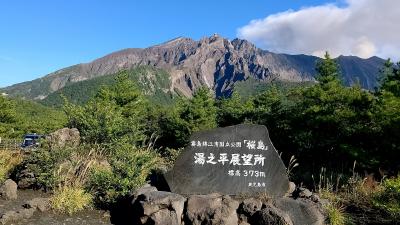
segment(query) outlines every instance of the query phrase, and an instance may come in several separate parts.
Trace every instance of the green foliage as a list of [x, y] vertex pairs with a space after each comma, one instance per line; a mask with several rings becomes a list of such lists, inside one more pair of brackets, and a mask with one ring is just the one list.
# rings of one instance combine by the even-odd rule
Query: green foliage
[[376, 207], [383, 209], [388, 212], [391, 216], [397, 219], [397, 220], [400, 219], [400, 176], [397, 176], [399, 177], [389, 179], [385, 179], [383, 182], [383, 187], [381, 191], [380, 191], [374, 196], [373, 203]]
[[10, 100], [0, 95], [0, 136], [4, 136], [4, 135], [12, 132], [12, 128], [10, 124], [14, 123], [16, 119], [16, 112], [14, 103]]
[[[339, 79], [339, 74], [336, 63], [327, 54], [325, 59], [318, 63], [317, 67], [319, 83], [311, 86], [298, 86], [287, 90], [277, 85], [273, 85], [262, 93], [242, 104], [251, 106], [249, 111], [245, 112], [239, 107], [229, 114], [224, 113], [230, 109], [229, 104], [224, 107], [220, 107], [219, 112], [220, 118], [226, 118], [239, 123], [248, 121], [258, 124], [263, 124], [267, 126], [274, 145], [282, 152], [284, 160], [288, 161], [290, 156], [294, 156], [298, 159], [302, 166], [299, 173], [307, 177], [316, 172], [316, 168], [326, 167], [331, 168], [350, 168], [356, 159], [361, 168], [368, 169], [377, 168], [383, 159], [379, 147], [379, 143], [375, 137], [380, 135], [381, 127], [376, 117], [378, 102], [375, 96], [357, 86], [345, 87]], [[235, 95], [232, 102], [237, 102]], [[241, 118], [236, 115], [247, 115]], [[301, 181], [307, 181], [303, 176]], [[391, 118], [395, 118], [392, 114]]]
[[376, 138], [380, 140], [379, 146], [380, 156], [381, 156], [379, 161], [382, 167], [389, 168], [390, 172], [396, 173], [400, 168], [400, 166], [397, 161], [400, 156], [400, 69], [399, 71], [400, 61], [396, 66], [388, 59], [381, 71], [381, 78], [380, 87], [376, 94], [378, 101], [378, 103], [374, 113], [375, 122], [379, 125], [379, 131]]
[[144, 135], [146, 118], [147, 103], [138, 89], [128, 77], [127, 72], [121, 72], [116, 79], [116, 83], [112, 86], [104, 86], [89, 103], [84, 106], [73, 105], [67, 102], [64, 108], [68, 118], [68, 126], [78, 128], [84, 141], [88, 143], [110, 144], [116, 141], [124, 140], [132, 144], [136, 145], [145, 139]]
[[316, 66], [317, 76], [316, 75], [317, 81], [318, 81], [323, 84], [340, 78], [340, 74], [338, 65], [335, 61], [335, 60], [331, 58], [328, 52], [326, 52], [324, 56], [324, 59], [318, 61]]
[[241, 100], [246, 100], [253, 97], [258, 95], [272, 88], [277, 88], [283, 92], [287, 92], [292, 89], [297, 87], [304, 86], [310, 86], [314, 85], [314, 82], [308, 81], [310, 82], [296, 82], [276, 81], [268, 82], [257, 80], [251, 77], [246, 80], [239, 82], [236, 83], [234, 88], [234, 92], [235, 92], [243, 99]]
[[66, 118], [64, 113], [60, 110], [58, 110], [44, 106], [35, 102], [19, 99], [6, 99], [0, 96], [0, 105], [2, 101], [4, 101], [2, 106], [0, 109], [0, 114], [3, 112], [8, 115], [8, 119], [4, 119], [4, 122], [0, 122], [0, 137], [17, 138], [21, 138], [24, 134], [31, 133], [47, 134], [55, 130], [63, 127], [66, 122]]
[[383, 68], [382, 68], [380, 72], [381, 74], [380, 87], [379, 91], [385, 91], [390, 92], [397, 97], [400, 97], [400, 62], [398, 62], [396, 67], [389, 58], [385, 63]]
[[54, 195], [52, 196], [50, 201], [51, 203], [52, 208], [57, 211], [62, 213], [66, 213], [70, 215], [80, 211], [91, 206], [92, 202], [92, 196], [88, 193], [86, 193], [84, 189], [76, 187], [65, 187], [55, 191]]
[[[139, 66], [125, 71], [124, 72], [128, 78], [141, 90], [144, 95], [151, 103], [158, 104], [172, 104], [174, 101], [174, 94], [169, 91], [172, 82], [169, 79], [169, 74], [162, 70], [147, 66]], [[116, 77], [120, 73], [116, 73], [78, 82], [68, 84], [63, 88], [51, 94], [40, 102], [44, 104], [44, 105], [56, 107], [63, 107], [63, 97], [73, 104], [82, 105], [86, 104], [91, 99], [105, 86], [113, 86], [116, 82], [115, 75]]]
[[[375, 101], [374, 96], [357, 86], [349, 88], [343, 87], [337, 79], [322, 85], [318, 85], [299, 91], [303, 98], [301, 102], [296, 105], [295, 119], [290, 123], [294, 133], [292, 137], [295, 141], [299, 156], [310, 155], [315, 155], [317, 157], [315, 160], [330, 166], [337, 166], [337, 162], [346, 163], [341, 165], [350, 168], [354, 160], [364, 163], [365, 166], [374, 166], [376, 158], [367, 150], [371, 145], [369, 137], [374, 137], [375, 124], [372, 117]], [[329, 163], [333, 161], [336, 165]], [[332, 159], [340, 160], [335, 162]]]
[[199, 89], [194, 93], [193, 98], [187, 101], [183, 101], [178, 107], [178, 113], [179, 117], [190, 132], [190, 133], [198, 131], [212, 128], [216, 127], [216, 117], [217, 109], [215, 105], [215, 100], [208, 88], [204, 87]]
[[5, 97], [0, 95], [0, 123], [11, 123], [15, 121], [16, 113], [15, 106], [13, 102]]
[[53, 189], [59, 185], [60, 181], [58, 176], [56, 176], [56, 171], [61, 163], [69, 159], [74, 151], [72, 148], [58, 149], [39, 148], [28, 155], [24, 159], [17, 173], [25, 169], [30, 172], [34, 174], [35, 178], [35, 182], [34, 187], [36, 188]]
[[215, 128], [217, 125], [217, 109], [214, 97], [207, 88], [204, 87], [197, 90], [191, 99], [181, 99], [171, 113], [167, 111], [161, 117], [159, 121], [161, 136], [159, 142], [160, 146], [176, 148], [184, 147], [193, 132]]
[[123, 145], [115, 146], [113, 154], [109, 156], [109, 159], [111, 167], [98, 167], [93, 169], [88, 182], [88, 190], [93, 193], [97, 204], [102, 205], [109, 205], [126, 196], [132, 191], [144, 185], [149, 174], [159, 166], [160, 166], [161, 160], [155, 152], [150, 150], [146, 150], [136, 149], [131, 146], [125, 144]]
[[331, 203], [327, 205], [326, 204], [325, 208], [327, 215], [329, 225], [346, 225], [347, 219], [343, 208]]
[[253, 106], [250, 101], [244, 101], [241, 97], [237, 92], [234, 92], [230, 98], [224, 98], [218, 101], [217, 104], [218, 107], [217, 116], [218, 125], [221, 127], [232, 125], [240, 124], [248, 118], [249, 114], [253, 109]]

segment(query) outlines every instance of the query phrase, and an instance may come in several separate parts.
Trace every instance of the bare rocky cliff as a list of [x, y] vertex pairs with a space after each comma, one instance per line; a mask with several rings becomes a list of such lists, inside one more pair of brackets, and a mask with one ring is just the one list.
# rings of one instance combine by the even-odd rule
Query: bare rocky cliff
[[[187, 38], [177, 38], [162, 44], [143, 49], [131, 48], [112, 53], [89, 63], [80, 64], [63, 69], [36, 80], [14, 85], [1, 90], [13, 96], [19, 96], [32, 99], [43, 99], [49, 94], [62, 88], [70, 83], [91, 79], [96, 77], [115, 73], [121, 70], [143, 65], [152, 66], [167, 71], [170, 75], [171, 86], [170, 90], [189, 96], [200, 86], [206, 86], [215, 91], [217, 96], [228, 95], [232, 92], [236, 83], [247, 79], [251, 77], [261, 81], [282, 80], [298, 82], [312, 80], [315, 74], [315, 63], [318, 58], [313, 56], [277, 54], [260, 49], [246, 40], [235, 39], [231, 41], [215, 34], [197, 41]], [[360, 59], [350, 66], [343, 67], [344, 79], [349, 85], [356, 80], [367, 88], [373, 88], [376, 74], [383, 60], [375, 57], [369, 60]], [[363, 72], [363, 74], [346, 74], [346, 68], [351, 68], [351, 73]], [[346, 65], [346, 58], [341, 58], [340, 63]], [[362, 69], [367, 65], [368, 71]], [[356, 75], [360, 79], [355, 79]]]

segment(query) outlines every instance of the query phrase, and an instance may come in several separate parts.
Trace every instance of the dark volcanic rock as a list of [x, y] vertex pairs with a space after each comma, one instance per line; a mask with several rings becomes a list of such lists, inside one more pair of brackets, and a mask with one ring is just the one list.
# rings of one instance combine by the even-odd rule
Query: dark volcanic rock
[[260, 193], [266, 193], [272, 197], [283, 197], [289, 188], [289, 183], [285, 167], [276, 150], [272, 144], [266, 126], [256, 125], [237, 125], [193, 134], [190, 140], [189, 145], [178, 158], [172, 170], [165, 175], [166, 179], [172, 192], [183, 194], [202, 194], [219, 193], [229, 195], [237, 195], [244, 194], [256, 195]]
[[236, 211], [239, 205], [239, 203], [228, 196], [222, 196], [218, 194], [212, 194], [208, 195], [195, 195], [188, 198], [185, 218], [185, 225], [233, 225], [238, 224], [238, 217]]
[[275, 206], [288, 214], [295, 225], [325, 225], [325, 218], [322, 212], [323, 210], [316, 204], [310, 201], [302, 200], [303, 199], [296, 200], [289, 198], [282, 198], [276, 200]]
[[238, 211], [239, 214], [242, 214], [248, 217], [251, 217], [256, 211], [261, 210], [262, 206], [262, 204], [261, 200], [253, 198], [249, 198], [251, 199], [245, 199], [240, 205]]
[[172, 193], [168, 192], [156, 191], [150, 191], [144, 193], [137, 198], [133, 204], [134, 212], [136, 216], [136, 220], [138, 224], [168, 225], [181, 225], [182, 221], [182, 217], [184, 208], [185, 198], [177, 194]]
[[261, 210], [256, 212], [250, 219], [250, 221], [249, 221], [251, 225], [297, 225], [299, 224], [293, 223], [288, 214], [281, 210], [275, 207], [268, 205], [267, 207]]
[[36, 178], [33, 172], [32, 173], [29, 169], [25, 168], [16, 175], [16, 179], [18, 184], [18, 188], [23, 189], [29, 189], [34, 187], [36, 183]]

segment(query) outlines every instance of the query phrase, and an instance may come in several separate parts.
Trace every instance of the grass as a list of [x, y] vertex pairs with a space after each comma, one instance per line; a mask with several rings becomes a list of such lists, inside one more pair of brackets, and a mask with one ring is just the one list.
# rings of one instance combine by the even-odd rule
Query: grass
[[328, 200], [324, 205], [328, 219], [328, 223], [332, 225], [361, 224], [395, 224], [400, 218], [400, 177], [393, 177], [388, 179], [384, 179], [380, 182], [375, 180], [374, 175], [368, 175], [362, 177], [355, 173], [353, 167], [353, 174], [350, 178], [345, 178], [341, 175], [335, 174], [326, 175], [327, 171], [323, 168], [320, 174], [318, 183], [313, 184], [322, 199]]
[[333, 203], [330, 203], [325, 206], [326, 213], [327, 211], [328, 223], [331, 225], [344, 225], [348, 224], [347, 221], [348, 221], [347, 216], [345, 213], [344, 207]]
[[84, 189], [79, 187], [70, 187], [66, 186], [59, 189], [55, 191], [51, 199], [51, 205], [53, 209], [59, 212], [63, 213], [72, 214], [78, 212], [87, 208], [91, 207], [92, 203], [92, 194], [86, 193]]
[[15, 167], [21, 163], [23, 158], [22, 157], [22, 153], [18, 151], [0, 150], [0, 184], [4, 182]]

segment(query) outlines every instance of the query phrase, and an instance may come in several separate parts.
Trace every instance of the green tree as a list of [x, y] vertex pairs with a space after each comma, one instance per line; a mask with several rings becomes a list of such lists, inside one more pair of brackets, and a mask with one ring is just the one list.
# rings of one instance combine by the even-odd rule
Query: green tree
[[240, 95], [235, 91], [230, 98], [225, 98], [218, 100], [217, 105], [218, 109], [217, 114], [218, 126], [222, 127], [239, 124], [245, 122], [250, 117], [250, 113], [253, 109], [252, 101], [246, 101], [242, 99]]
[[217, 109], [214, 97], [207, 87], [203, 87], [198, 89], [190, 99], [181, 99], [177, 104], [172, 112], [167, 112], [160, 118], [160, 130], [162, 131], [160, 141], [160, 146], [178, 148], [184, 146], [189, 140], [190, 135], [194, 132], [214, 128], [217, 126]]
[[380, 86], [376, 93], [378, 99], [378, 103], [375, 109], [374, 118], [380, 129], [376, 138], [380, 140], [379, 147], [381, 156], [380, 159], [381, 166], [385, 168], [389, 168], [389, 172], [396, 173], [400, 168], [397, 160], [400, 156], [400, 69], [399, 71], [400, 62], [396, 65], [388, 58], [380, 72]]
[[399, 66], [400, 68], [400, 62], [397, 63], [396, 67], [393, 62], [392, 63], [390, 59], [387, 59], [383, 67], [380, 71], [380, 87], [379, 92], [386, 91], [393, 93], [395, 96], [400, 97], [400, 71]]
[[87, 104], [83, 106], [73, 105], [67, 101], [64, 108], [67, 115], [70, 127], [76, 127], [80, 131], [83, 138], [86, 142], [93, 143], [102, 143], [107, 144], [115, 142], [126, 141], [134, 145], [140, 144], [146, 139], [145, 135], [146, 129], [146, 117], [147, 103], [144, 99], [141, 93], [133, 82], [128, 77], [124, 70], [116, 78], [116, 83], [111, 86], [103, 86], [94, 98], [90, 100]]
[[324, 56], [324, 59], [319, 60], [317, 63], [316, 67], [317, 75], [316, 77], [317, 81], [323, 84], [327, 83], [334, 80], [340, 80], [340, 72], [338, 68], [338, 65], [334, 59], [333, 60], [327, 51]]

